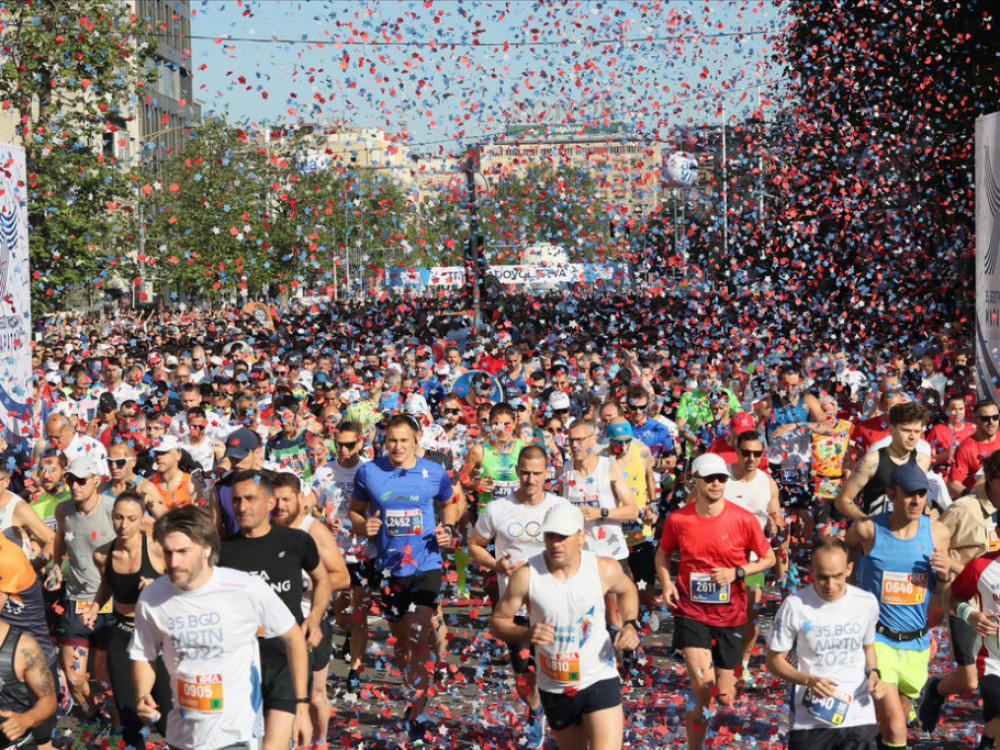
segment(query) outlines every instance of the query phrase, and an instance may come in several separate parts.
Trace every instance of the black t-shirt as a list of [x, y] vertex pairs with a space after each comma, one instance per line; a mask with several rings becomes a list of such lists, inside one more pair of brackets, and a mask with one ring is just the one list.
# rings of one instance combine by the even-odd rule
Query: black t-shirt
[[320, 565], [320, 557], [316, 543], [310, 535], [303, 531], [272, 524], [269, 533], [262, 537], [253, 538], [237, 535], [223, 541], [221, 546], [220, 565], [241, 570], [264, 580], [286, 605], [300, 625], [303, 620], [302, 607], [303, 585], [303, 572], [310, 572]]

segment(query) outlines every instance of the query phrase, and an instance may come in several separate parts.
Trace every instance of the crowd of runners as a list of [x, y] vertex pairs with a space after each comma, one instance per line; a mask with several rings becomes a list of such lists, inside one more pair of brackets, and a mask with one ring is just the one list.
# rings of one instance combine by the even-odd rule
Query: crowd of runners
[[[442, 604], [488, 600], [490, 633], [505, 644], [524, 718], [512, 731], [519, 747], [619, 748], [623, 740], [622, 681], [641, 693], [658, 665], [643, 656], [642, 636], [668, 627], [686, 672], [685, 736], [688, 748], [701, 748], [715, 716], [768, 672], [789, 684], [788, 748], [902, 748], [922, 731], [934, 732], [951, 696], [979, 692], [985, 721], [978, 746], [993, 747], [1000, 717], [999, 565], [1000, 411], [992, 399], [977, 399], [976, 371], [961, 338], [921, 331], [904, 339], [877, 326], [809, 340], [798, 324], [770, 329], [744, 326], [740, 319], [700, 318], [691, 300], [514, 296], [491, 308], [482, 327], [454, 307], [461, 299], [391, 300], [340, 309], [322, 305], [126, 315], [115, 320], [61, 313], [39, 323], [32, 351], [34, 398], [5, 441], [0, 469], [0, 747], [50, 747], [58, 714], [79, 720], [72, 747], [149, 747], [152, 729], [179, 749], [322, 747], [346, 730], [331, 723], [331, 658], [340, 653], [350, 666], [336, 696], [384, 682], [369, 649], [369, 622], [384, 618], [403, 685], [394, 691], [401, 744], [437, 746], [439, 728], [427, 721], [429, 696], [454, 677]], [[928, 679], [935, 626], [947, 620], [954, 667], [942, 678]], [[765, 639], [757, 618], [769, 593], [780, 605]]]

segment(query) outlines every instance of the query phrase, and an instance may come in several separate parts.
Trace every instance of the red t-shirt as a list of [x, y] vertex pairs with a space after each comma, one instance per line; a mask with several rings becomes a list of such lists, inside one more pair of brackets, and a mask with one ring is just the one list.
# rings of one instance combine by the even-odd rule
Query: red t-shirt
[[720, 598], [720, 603], [715, 604], [692, 600], [692, 574], [703, 581], [714, 568], [730, 568], [747, 565], [751, 550], [763, 559], [771, 548], [756, 517], [737, 505], [724, 500], [725, 508], [718, 516], [708, 517], [698, 515], [694, 501], [667, 516], [660, 542], [660, 548], [669, 554], [677, 549], [680, 553], [679, 571], [675, 581], [679, 594], [678, 614], [714, 626], [738, 626], [746, 623], [746, 596], [743, 581], [735, 581], [729, 585], [729, 592], [697, 593], [701, 586], [696, 586], [695, 599]]
[[868, 452], [872, 445], [889, 434], [887, 415], [877, 415], [857, 423], [852, 434], [852, 443], [855, 447], [859, 456], [863, 455]]
[[966, 488], [971, 488], [975, 483], [975, 475], [982, 466], [983, 460], [996, 450], [1000, 449], [1000, 433], [998, 433], [990, 443], [979, 443], [972, 435], [961, 442], [953, 458], [948, 480], [962, 482]]
[[[961, 443], [975, 432], [975, 424], [968, 422], [963, 422], [959, 428], [955, 429], [950, 424], [946, 423], [936, 425], [929, 431], [927, 439], [934, 453], [938, 453], [944, 450], [956, 450]], [[946, 459], [938, 465], [941, 469], [940, 473], [947, 475], [950, 469], [951, 459]]]

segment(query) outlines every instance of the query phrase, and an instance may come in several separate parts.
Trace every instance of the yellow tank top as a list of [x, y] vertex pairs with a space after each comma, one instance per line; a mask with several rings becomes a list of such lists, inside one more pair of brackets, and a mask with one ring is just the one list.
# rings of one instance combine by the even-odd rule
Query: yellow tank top
[[645, 468], [639, 448], [634, 441], [629, 445], [630, 461], [622, 472], [634, 495], [640, 511], [640, 518], [634, 521], [628, 521], [621, 523], [628, 547], [633, 547], [651, 539], [653, 535], [653, 528], [648, 524], [643, 524], [641, 519], [648, 500], [648, 488]]

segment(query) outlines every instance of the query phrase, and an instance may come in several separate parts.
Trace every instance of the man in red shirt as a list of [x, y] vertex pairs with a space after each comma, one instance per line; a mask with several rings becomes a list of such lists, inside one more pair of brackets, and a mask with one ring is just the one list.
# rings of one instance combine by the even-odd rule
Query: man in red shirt
[[948, 487], [953, 497], [957, 497], [975, 484], [977, 474], [985, 457], [1000, 448], [1000, 436], [997, 431], [1000, 426], [1000, 410], [991, 399], [983, 399], [976, 403], [974, 410], [975, 430], [973, 434], [961, 442], [954, 455], [949, 476]]
[[879, 410], [875, 415], [856, 424], [852, 436], [851, 444], [852, 456], [851, 465], [856, 464], [858, 459], [868, 452], [873, 444], [889, 435], [888, 413], [891, 408], [904, 400], [902, 393], [898, 391], [880, 391], [878, 404]]
[[931, 469], [946, 477], [949, 475], [953, 457], [960, 444], [974, 433], [976, 429], [976, 424], [965, 420], [966, 407], [963, 397], [959, 395], [952, 395], [946, 400], [945, 411], [947, 418], [947, 422], [935, 425], [928, 434], [928, 440], [932, 449]]
[[[718, 455], [723, 458], [726, 464], [731, 466], [739, 460], [736, 444], [737, 436], [743, 432], [756, 430], [753, 415], [744, 412], [740, 412], [731, 416], [730, 429], [726, 435], [718, 438], [712, 443], [707, 452]], [[758, 468], [769, 474], [766, 452], [761, 457]]]
[[[667, 516], [655, 562], [658, 575], [663, 585], [663, 598], [674, 614], [674, 648], [682, 652], [696, 704], [685, 715], [689, 750], [698, 750], [702, 747], [707, 726], [705, 711], [716, 693], [722, 706], [731, 706], [735, 691], [734, 667], [741, 662], [743, 634], [747, 618], [744, 579], [774, 566], [775, 556], [756, 518], [746, 510], [724, 499], [725, 485], [730, 476], [723, 458], [713, 454], [703, 454], [692, 463], [693, 490], [685, 507]], [[668, 571], [673, 551], [680, 551], [680, 561], [676, 585]], [[750, 551], [758, 555], [758, 560], [749, 563]]]

